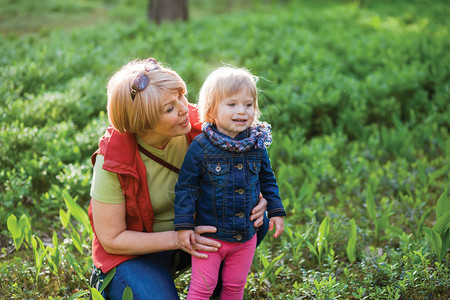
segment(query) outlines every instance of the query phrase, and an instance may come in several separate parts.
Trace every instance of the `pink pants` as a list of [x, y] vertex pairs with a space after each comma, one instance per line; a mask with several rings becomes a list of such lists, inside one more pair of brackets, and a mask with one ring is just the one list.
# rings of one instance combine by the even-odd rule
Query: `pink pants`
[[208, 258], [204, 259], [192, 257], [192, 274], [187, 300], [198, 299], [209, 299], [213, 292], [217, 283], [221, 262], [223, 261], [222, 279], [223, 285], [220, 297], [221, 300], [228, 299], [243, 299], [244, 289], [247, 280], [247, 276], [251, 266], [256, 246], [256, 233], [253, 238], [245, 243], [235, 243], [220, 241], [221, 246], [217, 252], [203, 252], [208, 254]]

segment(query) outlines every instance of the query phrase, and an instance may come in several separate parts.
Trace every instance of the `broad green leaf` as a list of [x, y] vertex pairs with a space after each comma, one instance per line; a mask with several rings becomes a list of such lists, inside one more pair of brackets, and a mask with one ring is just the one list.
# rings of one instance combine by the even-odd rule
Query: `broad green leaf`
[[70, 213], [67, 213], [62, 209], [59, 210], [60, 215], [60, 219], [61, 223], [65, 229], [66, 228], [67, 228], [69, 220], [70, 220]]
[[290, 226], [285, 226], [285, 231], [288, 235], [290, 239], [291, 242], [294, 242], [294, 238], [292, 230], [288, 227]]
[[71, 295], [68, 299], [69, 300], [74, 300], [79, 298], [83, 296], [88, 294], [90, 292], [87, 290], [83, 290], [85, 291], [81, 291]]
[[283, 269], [284, 271], [284, 266], [280, 266], [275, 272], [275, 276], [276, 276], [280, 274]]
[[105, 299], [102, 295], [100, 291], [99, 291], [95, 288], [91, 288], [90, 291], [91, 291], [91, 295], [93, 300], [103, 300]]
[[79, 277], [83, 279], [84, 280], [86, 280], [85, 275], [83, 272], [83, 269], [79, 262], [69, 253], [68, 252], [65, 256], [65, 257], [69, 263], [73, 268]]
[[270, 263], [269, 262], [262, 252], [261, 251], [260, 258], [261, 260], [265, 269], [269, 266]]
[[328, 215], [322, 222], [319, 228], [318, 235], [316, 241], [317, 248], [318, 250], [319, 256], [321, 256], [323, 246], [326, 239], [328, 235], [329, 231], [329, 224]]
[[347, 255], [350, 262], [351, 263], [353, 263], [355, 261], [356, 257], [356, 224], [354, 219], [351, 220], [351, 225], [349, 238], [347, 248]]
[[450, 247], [450, 227], [446, 227], [448, 228], [443, 232], [440, 234], [442, 242], [441, 255], [440, 260], [442, 260], [445, 256], [449, 247]]
[[82, 254], [83, 254], [83, 249], [82, 244], [83, 244], [81, 240], [80, 236], [77, 231], [76, 233], [75, 231], [71, 233], [72, 242], [76, 249]]
[[53, 231], [52, 242], [54, 247], [57, 248], [59, 245], [58, 241], [58, 237], [56, 231]]
[[436, 219], [439, 219], [441, 216], [449, 211], [450, 211], [450, 200], [447, 196], [447, 191], [446, 191], [442, 193], [437, 202], [436, 209]]
[[370, 186], [369, 186], [366, 191], [366, 205], [369, 216], [375, 223], [377, 223], [376, 212], [376, 207], [374, 199]]
[[440, 234], [442, 232], [448, 228], [450, 223], [450, 210], [444, 214], [439, 217], [433, 227], [434, 230]]
[[122, 296], [122, 300], [133, 300], [133, 294], [131, 288], [128, 286], [127, 286], [124, 291]]
[[313, 252], [313, 253], [318, 259], [318, 254], [315, 248], [310, 242], [305, 240], [306, 245], [307, 245], [311, 252]]
[[261, 282], [265, 280], [272, 272], [276, 264], [284, 255], [284, 253], [282, 253], [282, 254], [273, 259], [265, 269], [263, 272], [263, 273], [260, 278], [260, 280]]
[[22, 244], [24, 236], [22, 231], [18, 225], [17, 218], [14, 214], [12, 214], [8, 217], [7, 222], [7, 227], [8, 229], [11, 233], [15, 247], [15, 248], [17, 252], [20, 248]]
[[113, 278], [116, 272], [116, 268], [113, 268], [112, 270], [108, 272], [108, 273], [105, 277], [99, 291], [102, 292], [108, 285]]
[[430, 244], [433, 250], [436, 254], [439, 259], [441, 256], [442, 241], [440, 236], [434, 229], [430, 228], [424, 228], [424, 230], [430, 240]]
[[90, 228], [90, 222], [87, 214], [85, 210], [84, 210], [79, 206], [68, 192], [64, 190], [63, 193], [63, 197], [66, 204], [69, 209], [71, 215], [73, 215], [76, 220], [82, 224], [85, 228], [86, 229]]
[[11, 233], [13, 237], [13, 238], [17, 237], [21, 235], [17, 222], [17, 217], [13, 214], [12, 214], [8, 217], [7, 222], [7, 227], [8, 229]]

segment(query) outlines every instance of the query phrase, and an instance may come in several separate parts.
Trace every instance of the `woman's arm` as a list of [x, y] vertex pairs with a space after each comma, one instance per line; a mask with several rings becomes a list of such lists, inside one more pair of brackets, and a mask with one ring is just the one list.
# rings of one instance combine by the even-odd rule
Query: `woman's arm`
[[95, 231], [97, 236], [105, 251], [111, 254], [130, 255], [137, 255], [168, 250], [173, 250], [178, 248], [177, 241], [177, 235], [175, 231], [157, 232], [151, 233], [134, 231], [126, 229], [126, 208], [125, 203], [117, 204], [111, 204], [103, 203], [93, 199], [92, 202], [92, 211]]
[[[92, 211], [95, 230], [97, 236], [105, 251], [111, 254], [128, 255], [139, 255], [156, 252], [179, 249], [177, 235], [177, 231], [151, 232], [140, 232], [126, 229], [125, 214], [125, 203], [121, 204], [111, 204], [103, 203], [93, 199], [92, 202]], [[206, 258], [206, 255], [197, 251], [199, 250], [213, 252], [217, 251], [220, 246], [220, 243], [199, 235], [203, 233], [216, 231], [215, 227], [205, 226], [200, 226], [195, 229], [195, 234], [196, 242], [193, 250], [186, 251], [193, 255], [202, 258]]]

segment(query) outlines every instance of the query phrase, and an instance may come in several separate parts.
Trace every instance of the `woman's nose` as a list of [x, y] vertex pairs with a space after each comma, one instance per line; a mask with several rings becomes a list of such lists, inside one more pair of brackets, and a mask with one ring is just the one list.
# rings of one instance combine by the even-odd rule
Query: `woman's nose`
[[180, 107], [179, 114], [179, 115], [183, 115], [187, 114], [189, 110], [188, 109], [187, 103], [188, 102], [184, 103], [180, 101], [179, 102]]

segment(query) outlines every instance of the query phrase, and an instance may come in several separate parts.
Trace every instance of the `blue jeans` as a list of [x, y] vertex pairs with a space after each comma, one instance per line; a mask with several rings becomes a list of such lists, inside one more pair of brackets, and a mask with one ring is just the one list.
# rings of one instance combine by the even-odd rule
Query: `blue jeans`
[[106, 290], [107, 295], [111, 300], [122, 299], [122, 295], [125, 288], [129, 286], [133, 293], [133, 299], [179, 299], [172, 275], [172, 264], [176, 254], [181, 255], [185, 254], [186, 258], [190, 261], [190, 256], [186, 253], [182, 251], [164, 251], [140, 256], [131, 260], [127, 261], [116, 267], [116, 273]]
[[[132, 289], [134, 300], [145, 299], [162, 299], [164, 300], [179, 299], [176, 288], [174, 284], [174, 277], [176, 277], [176, 272], [181, 272], [187, 269], [191, 263], [191, 256], [187, 253], [181, 250], [174, 250], [154, 253], [143, 255], [125, 262], [116, 267], [116, 272], [113, 278], [105, 290], [105, 298], [113, 300], [122, 298], [123, 291], [128, 286]], [[257, 229], [257, 246], [263, 240], [268, 230], [269, 222], [265, 216], [263, 225]], [[213, 296], [219, 294], [221, 289], [221, 281], [219, 277], [219, 281]], [[91, 286], [95, 286], [96, 278], [91, 281]], [[102, 273], [100, 277], [107, 276]]]

